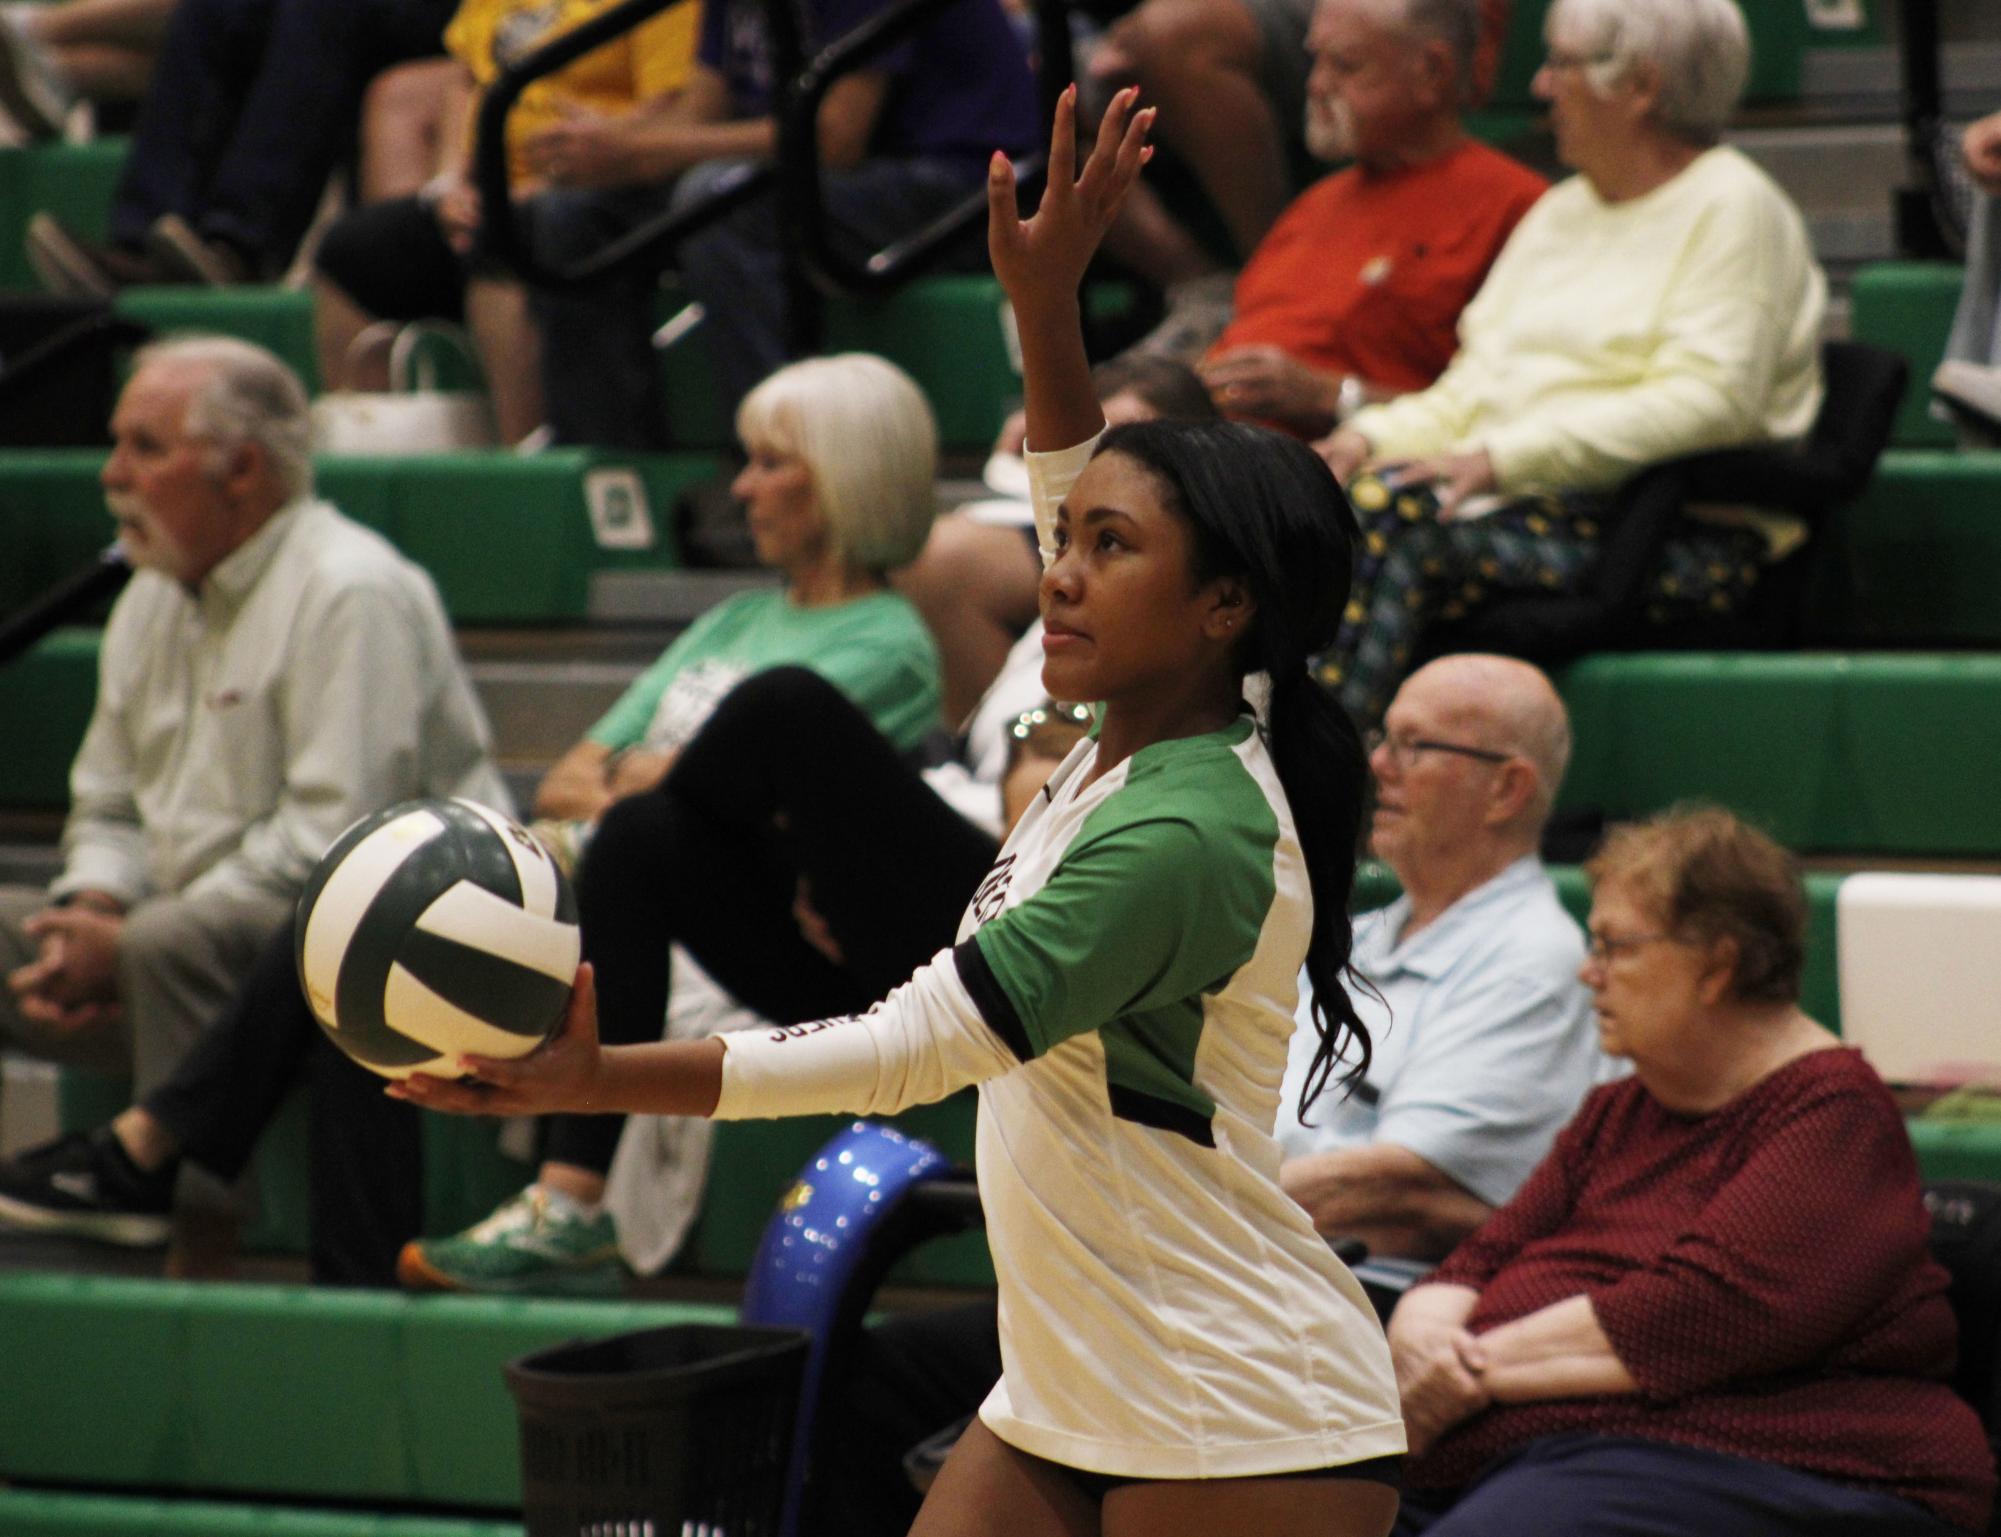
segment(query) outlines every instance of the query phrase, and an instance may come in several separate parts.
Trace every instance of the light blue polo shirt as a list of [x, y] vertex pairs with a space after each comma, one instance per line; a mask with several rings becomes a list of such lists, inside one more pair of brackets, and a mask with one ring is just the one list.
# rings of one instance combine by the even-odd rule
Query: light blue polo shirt
[[1584, 940], [1538, 858], [1527, 855], [1466, 895], [1405, 942], [1401, 937], [1412, 906], [1408, 896], [1357, 920], [1352, 964], [1382, 994], [1381, 1001], [1358, 989], [1354, 1001], [1374, 1045], [1366, 1087], [1342, 1099], [1338, 1085], [1325, 1090], [1302, 1126], [1297, 1115], [1299, 1092], [1316, 1045], [1305, 978], [1275, 1132], [1288, 1156], [1377, 1143], [1401, 1146], [1421, 1156], [1491, 1206], [1505, 1203], [1530, 1173], [1598, 1076], [1603, 1063], [1588, 993], [1576, 977], [1585, 955]]

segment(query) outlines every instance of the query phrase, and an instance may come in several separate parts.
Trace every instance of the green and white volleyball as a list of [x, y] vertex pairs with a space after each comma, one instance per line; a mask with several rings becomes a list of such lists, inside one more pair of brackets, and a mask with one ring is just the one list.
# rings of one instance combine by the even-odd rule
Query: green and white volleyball
[[574, 896], [556, 861], [528, 831], [504, 816], [464, 799], [408, 801], [357, 822], [337, 840], [306, 885], [297, 913], [295, 939], [299, 974], [310, 1008], [333, 1042], [361, 1065], [393, 1079], [419, 1071], [454, 1077], [460, 1055], [519, 1056], [535, 1048], [561, 1021], [581, 953]]

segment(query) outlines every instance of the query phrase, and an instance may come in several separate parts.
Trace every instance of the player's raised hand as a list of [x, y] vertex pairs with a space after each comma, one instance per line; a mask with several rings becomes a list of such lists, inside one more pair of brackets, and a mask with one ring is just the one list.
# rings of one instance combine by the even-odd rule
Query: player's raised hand
[[1085, 271], [1150, 151], [1144, 142], [1155, 113], [1137, 109], [1137, 90], [1121, 90], [1108, 108], [1081, 176], [1076, 171], [1076, 95], [1074, 85], [1059, 100], [1052, 133], [1047, 186], [1034, 218], [1020, 219], [1014, 170], [1004, 155], [995, 154], [988, 179], [989, 247], [994, 269], [1011, 302], [1020, 343], [1024, 381], [1025, 449], [1047, 452], [1085, 443], [1104, 427], [1082, 338], [1078, 288]]
[[1053, 126], [1046, 187], [1036, 214], [1026, 221], [1020, 217], [1014, 170], [1006, 155], [997, 152], [991, 161], [988, 185], [990, 254], [995, 272], [1018, 313], [1045, 301], [1074, 302], [1080, 280], [1151, 151], [1145, 143], [1156, 109], [1137, 110], [1138, 88], [1120, 90], [1107, 110], [1081, 175], [1077, 172], [1076, 89], [1073, 84], [1059, 99]]

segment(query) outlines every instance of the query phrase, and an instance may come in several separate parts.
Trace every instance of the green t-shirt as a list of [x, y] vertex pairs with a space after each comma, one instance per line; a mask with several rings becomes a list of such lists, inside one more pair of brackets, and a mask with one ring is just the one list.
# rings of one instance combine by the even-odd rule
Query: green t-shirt
[[805, 607], [792, 604], [780, 590], [739, 594], [708, 611], [684, 632], [589, 731], [588, 739], [614, 751], [642, 744], [659, 751], [681, 747], [697, 732], [724, 695], [752, 674], [785, 664], [809, 667], [843, 691], [896, 748], [911, 749], [937, 724], [940, 701], [939, 663], [931, 636], [913, 606], [897, 593], [879, 591], [836, 605]]

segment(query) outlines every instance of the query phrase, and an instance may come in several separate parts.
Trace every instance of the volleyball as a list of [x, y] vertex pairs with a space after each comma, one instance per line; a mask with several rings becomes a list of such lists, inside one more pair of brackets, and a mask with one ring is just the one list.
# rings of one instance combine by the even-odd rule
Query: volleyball
[[418, 1071], [456, 1077], [455, 1057], [466, 1054], [513, 1058], [532, 1050], [560, 1024], [581, 955], [575, 903], [569, 883], [547, 850], [520, 824], [465, 799], [408, 801], [363, 819], [337, 840], [305, 885], [296, 917], [295, 946], [300, 980], [312, 1012], [331, 1040], [360, 1065], [393, 1079]]

